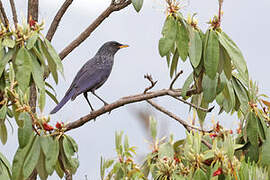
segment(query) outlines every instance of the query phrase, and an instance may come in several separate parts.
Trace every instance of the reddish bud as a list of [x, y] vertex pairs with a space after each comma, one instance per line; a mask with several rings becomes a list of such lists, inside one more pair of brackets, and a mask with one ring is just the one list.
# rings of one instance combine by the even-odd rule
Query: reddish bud
[[230, 132], [228, 133], [233, 134], [233, 131], [231, 130], [228, 131]]
[[61, 129], [63, 128], [64, 124], [63, 122], [57, 122], [55, 127], [60, 130]]
[[166, 157], [164, 157], [163, 160], [166, 161], [169, 159]]
[[215, 133], [211, 133], [208, 135], [212, 138], [218, 137], [217, 136], [217, 134]]
[[178, 157], [174, 156], [174, 159], [177, 164], [180, 163], [180, 159]]
[[43, 127], [45, 131], [52, 131], [54, 128], [47, 123], [45, 123], [47, 122], [43, 123]]
[[218, 168], [213, 174], [213, 176], [218, 176], [222, 174], [223, 172], [222, 173], [222, 168]]
[[216, 125], [215, 131], [218, 132], [220, 131], [221, 127], [218, 121]]

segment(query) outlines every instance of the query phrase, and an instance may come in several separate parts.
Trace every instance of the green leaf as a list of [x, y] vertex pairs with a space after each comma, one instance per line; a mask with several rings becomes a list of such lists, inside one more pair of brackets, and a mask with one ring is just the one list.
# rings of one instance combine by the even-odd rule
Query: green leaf
[[33, 33], [27, 41], [26, 44], [26, 48], [29, 50], [33, 48], [36, 42], [39, 35], [38, 34], [35, 30]]
[[234, 108], [236, 103], [235, 94], [233, 87], [232, 82], [227, 80], [226, 86], [227, 86], [230, 97], [230, 103], [232, 110]]
[[63, 65], [61, 60], [58, 54], [51, 44], [50, 41], [49, 42], [46, 38], [44, 41], [48, 51], [50, 55], [54, 61], [57, 66], [58, 71], [64, 76], [64, 74]]
[[246, 130], [247, 136], [250, 142], [253, 146], [258, 146], [258, 124], [256, 116], [254, 113], [255, 112], [249, 112], [249, 113], [247, 117], [247, 125]]
[[196, 68], [200, 63], [201, 58], [202, 54], [202, 42], [199, 32], [193, 29], [190, 32], [189, 38], [190, 36], [190, 40], [189, 45], [190, 43], [189, 50], [189, 58], [194, 68]]
[[43, 69], [35, 57], [32, 56], [33, 60], [32, 58], [32, 64], [31, 62], [32, 68], [32, 75], [35, 83], [39, 89], [39, 90], [44, 89], [45, 89], [45, 84], [43, 78], [44, 71]]
[[266, 134], [266, 139], [264, 143], [262, 145], [261, 159], [261, 163], [264, 165], [269, 166], [270, 164], [270, 129], [268, 128], [267, 127]]
[[29, 86], [31, 74], [32, 67], [31, 56], [29, 52], [24, 48], [26, 47], [21, 47], [17, 54], [15, 62], [15, 70], [16, 78], [18, 82], [18, 84], [20, 88], [24, 93]]
[[54, 95], [50, 92], [47, 90], [45, 90], [46, 94], [50, 96], [49, 97], [57, 104], [59, 103], [56, 97], [54, 96], [56, 95]]
[[125, 134], [124, 143], [124, 150], [127, 152], [129, 148], [128, 136], [126, 135]]
[[174, 73], [177, 71], [177, 68], [179, 56], [177, 49], [176, 49], [173, 57], [170, 71], [170, 77], [172, 78]]
[[49, 69], [51, 72], [55, 82], [57, 85], [58, 81], [57, 66], [53, 59], [49, 53], [43, 42], [42, 43], [41, 39], [38, 38], [38, 45], [39, 49], [41, 52], [41, 54], [45, 56], [47, 60]]
[[31, 50], [32, 54], [37, 57], [40, 62], [44, 68], [45, 66], [46, 68], [45, 59], [44, 57], [39, 50], [35, 47], [34, 46]]
[[24, 162], [23, 169], [23, 174], [24, 178], [28, 178], [31, 174], [36, 166], [39, 159], [40, 153], [40, 149], [39, 138], [40, 137], [36, 136], [32, 145], [29, 152], [26, 157]]
[[227, 52], [232, 61], [236, 67], [239, 73], [243, 74], [242, 75], [248, 79], [248, 76], [246, 63], [242, 54], [240, 50], [237, 46], [229, 37], [226, 33], [222, 32], [220, 33], [219, 34], [219, 41], [224, 48]]
[[207, 176], [204, 171], [199, 168], [198, 168], [195, 173], [192, 179], [197, 180], [207, 180], [208, 179]]
[[227, 81], [226, 77], [224, 72], [223, 71], [220, 75], [219, 73], [218, 83], [216, 93], [217, 94], [221, 93], [223, 90]]
[[58, 176], [62, 179], [64, 176], [64, 172], [61, 167], [59, 161], [57, 161], [56, 165], [55, 170]]
[[30, 137], [33, 133], [32, 126], [32, 121], [30, 115], [26, 112], [21, 112], [18, 118], [19, 121], [23, 121], [24, 123], [23, 127], [19, 127], [18, 130], [18, 135], [19, 147], [22, 148], [23, 148], [29, 143]]
[[3, 123], [6, 117], [7, 110], [7, 106], [6, 105], [2, 105], [1, 109], [0, 110], [0, 125], [2, 121]]
[[207, 75], [212, 79], [213, 79], [217, 76], [216, 75], [218, 69], [219, 59], [219, 44], [218, 37], [215, 31], [211, 30], [208, 30], [209, 34], [207, 37], [208, 37], [207, 43], [205, 46], [204, 61], [204, 65], [206, 72]]
[[230, 80], [232, 76], [232, 69], [231, 60], [228, 54], [225, 49], [221, 46], [220, 47], [220, 61], [223, 61], [224, 63], [223, 65], [224, 69], [223, 69], [226, 76], [228, 80]]
[[40, 156], [37, 164], [36, 169], [41, 180], [47, 180], [48, 176], [48, 173], [46, 172], [45, 163], [45, 156], [43, 152], [40, 152]]
[[[54, 170], [57, 165], [58, 158], [59, 154], [59, 143], [57, 139], [54, 139], [53, 141], [52, 137], [47, 137], [46, 140], [41, 143], [42, 150], [46, 158], [45, 157], [45, 162], [46, 170], [48, 174], [52, 174]], [[47, 140], [47, 144], [45, 144], [46, 142]]]
[[68, 139], [72, 145], [74, 152], [78, 152], [78, 146], [75, 140], [70, 136], [66, 135], [66, 139], [67, 137]]
[[152, 115], [151, 117], [150, 115], [149, 119], [150, 123], [150, 127], [151, 135], [152, 139], [155, 140], [157, 136], [157, 122]]
[[[8, 53], [5, 54], [3, 58], [1, 58], [0, 65], [0, 75], [1, 77], [4, 70], [5, 70], [6, 64], [7, 64], [10, 59], [11, 61], [12, 56], [13, 57], [15, 50], [13, 49], [9, 49]], [[3, 50], [2, 48], [1, 52]]]
[[240, 102], [240, 107], [244, 114], [245, 113], [246, 113], [248, 109], [248, 100], [249, 102], [247, 94], [243, 86], [239, 81], [234, 78], [232, 78], [232, 84], [235, 92]]
[[10, 37], [6, 37], [6, 39], [5, 37], [2, 43], [3, 46], [10, 48], [14, 48], [15, 46], [15, 40], [11, 39]]
[[[0, 152], [0, 167], [2, 163], [2, 167], [6, 169], [7, 173], [6, 171], [5, 176], [8, 177], [5, 179], [11, 179], [11, 166], [9, 162], [4, 155]], [[1, 177], [1, 170], [0, 172], [0, 179]]]
[[22, 172], [24, 161], [26, 156], [29, 151], [29, 150], [32, 146], [34, 138], [34, 137], [33, 133], [32, 136], [28, 139], [30, 140], [28, 141], [32, 143], [29, 143], [22, 149], [23, 148], [18, 148], [18, 149], [15, 154], [14, 157], [12, 165], [12, 180], [20, 180], [24, 179], [23, 176]]
[[76, 170], [78, 167], [79, 166], [78, 161], [76, 158], [73, 158], [75, 152], [72, 145], [68, 139], [64, 136], [63, 141], [63, 148], [65, 156], [67, 160], [68, 165], [72, 166], [70, 167], [72, 171], [73, 175], [76, 171]]
[[39, 107], [41, 112], [43, 112], [46, 102], [45, 89], [41, 89], [39, 93]]
[[203, 93], [203, 97], [205, 101], [209, 103], [213, 101], [214, 100], [216, 96], [216, 92], [218, 81], [218, 75], [217, 73], [214, 79], [211, 79], [208, 75], [204, 75], [203, 78], [202, 83]]
[[169, 142], [165, 142], [167, 143], [164, 143], [160, 145], [158, 153], [159, 153], [158, 157], [161, 159], [163, 159], [165, 157], [169, 158], [173, 158], [174, 156], [174, 150], [172, 144], [169, 143]]
[[[202, 110], [197, 110], [197, 112], [199, 119], [201, 125], [202, 125], [204, 121], [206, 116], [206, 112], [200, 111]], [[205, 101], [203, 97], [200, 104], [200, 107], [207, 109], [209, 105], [209, 103]]]
[[178, 32], [176, 36], [176, 44], [178, 51], [179, 55], [183, 61], [186, 61], [188, 55], [189, 49], [189, 44], [188, 46], [189, 40], [189, 35], [186, 27], [184, 23], [182, 21], [177, 23], [178, 27]]
[[7, 129], [5, 124], [4, 123], [0, 123], [0, 139], [3, 145], [5, 145], [7, 141]]
[[182, 89], [181, 96], [184, 97], [186, 96], [187, 92], [188, 91], [190, 86], [193, 81], [193, 73], [191, 73], [185, 81], [183, 86]]
[[168, 16], [165, 21], [162, 31], [162, 33], [163, 37], [159, 40], [159, 52], [161, 56], [162, 57], [168, 54], [173, 47], [176, 39], [177, 29], [177, 23], [173, 16]]
[[141, 10], [143, 4], [143, 0], [132, 0], [132, 4], [135, 10], [138, 12]]

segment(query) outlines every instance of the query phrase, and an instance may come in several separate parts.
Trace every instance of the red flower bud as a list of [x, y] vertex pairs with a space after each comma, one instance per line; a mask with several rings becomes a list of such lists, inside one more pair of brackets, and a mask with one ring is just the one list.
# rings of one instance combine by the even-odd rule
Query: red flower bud
[[54, 128], [47, 123], [45, 123], [47, 122], [43, 123], [43, 127], [45, 131], [52, 131]]
[[55, 127], [60, 130], [61, 129], [63, 128], [64, 124], [63, 122], [57, 122]]
[[217, 176], [222, 174], [223, 172], [222, 173], [222, 168], [218, 168], [213, 174], [213, 176]]
[[212, 138], [218, 137], [217, 136], [217, 134], [215, 133], [211, 133], [208, 135]]

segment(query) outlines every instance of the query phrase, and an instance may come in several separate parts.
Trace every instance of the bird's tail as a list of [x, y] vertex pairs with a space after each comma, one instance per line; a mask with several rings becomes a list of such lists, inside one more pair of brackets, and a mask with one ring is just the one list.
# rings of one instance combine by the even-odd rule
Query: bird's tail
[[75, 89], [71, 88], [73, 89], [71, 89], [68, 91], [67, 92], [63, 98], [58, 104], [50, 113], [51, 114], [53, 114], [59, 111], [67, 102], [67, 101], [71, 99], [71, 98], [75, 93], [76, 92]]

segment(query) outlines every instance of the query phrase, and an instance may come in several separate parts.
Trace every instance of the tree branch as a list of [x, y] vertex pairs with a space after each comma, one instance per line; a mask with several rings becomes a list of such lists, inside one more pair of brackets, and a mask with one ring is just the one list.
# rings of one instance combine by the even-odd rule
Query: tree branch
[[17, 26], [18, 22], [16, 9], [15, 5], [14, 0], [10, 0], [10, 4], [12, 11], [13, 19], [15, 28], [17, 31]]
[[117, 3], [113, 1], [112, 2], [106, 10], [101, 13], [99, 17], [95, 19], [93, 23], [89, 26], [74, 40], [62, 50], [59, 54], [59, 55], [62, 60], [71, 52], [82, 43], [85, 39], [89, 37], [94, 30], [108, 17], [112, 12], [121, 10], [122, 9], [129, 5], [131, 2], [131, 0], [127, 0], [125, 1], [121, 1], [118, 3]]
[[31, 16], [33, 20], [38, 21], [38, 14], [39, 0], [28, 0], [28, 22], [30, 19]]
[[178, 78], [183, 72], [182, 70], [179, 72], [178, 72], [173, 80], [170, 85], [170, 89], [173, 89], [173, 86], [175, 82]]
[[3, 6], [2, 1], [0, 1], [0, 12], [3, 19], [3, 24], [6, 25], [4, 26], [8, 28], [9, 24], [9, 21], [5, 12], [5, 10]]
[[53, 20], [47, 33], [46, 38], [50, 41], [51, 41], [54, 35], [61, 20], [66, 11], [73, 1], [74, 0], [66, 0], [58, 11]]
[[[111, 111], [125, 105], [138, 102], [143, 101], [154, 98], [168, 95], [179, 96], [181, 96], [181, 90], [179, 89], [173, 89], [175, 90], [167, 89], [164, 89], [160, 90], [144, 93], [131, 96], [124, 97], [112, 103], [102, 107], [100, 109], [93, 111], [89, 114], [84, 116], [79, 119], [74, 121], [67, 124], [66, 127], [65, 131], [69, 131], [69, 130], [77, 128], [90, 121], [101, 115]], [[190, 94], [194, 92], [194, 90], [191, 90], [187, 92]]]

